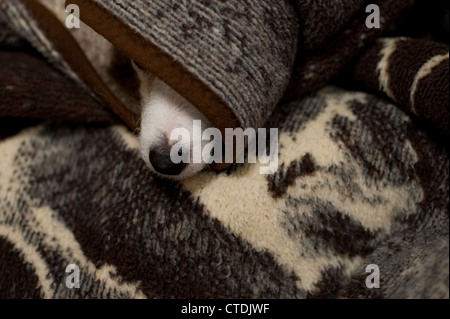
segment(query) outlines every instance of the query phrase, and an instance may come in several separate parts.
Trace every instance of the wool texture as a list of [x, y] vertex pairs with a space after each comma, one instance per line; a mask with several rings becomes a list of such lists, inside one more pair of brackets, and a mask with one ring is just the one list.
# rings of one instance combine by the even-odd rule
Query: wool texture
[[[368, 29], [365, 25], [367, 1], [340, 1], [126, 1], [80, 0], [66, 1], [80, 6], [83, 20], [81, 30], [66, 30], [63, 0], [0, 0], [0, 298], [449, 298], [449, 154], [445, 141], [448, 134], [448, 43], [416, 38], [395, 25], [412, 1], [375, 1], [383, 11], [382, 29]], [[128, 61], [133, 59], [159, 76], [206, 113], [219, 128], [253, 126], [279, 129], [279, 166], [272, 175], [260, 175], [261, 163], [236, 163], [221, 171], [207, 170], [179, 183], [152, 175], [140, 157], [136, 126], [139, 118], [132, 104], [136, 80]], [[80, 288], [68, 288], [66, 266], [75, 265], [80, 268]], [[380, 288], [367, 287], [369, 265], [377, 265], [380, 271]]]
[[448, 45], [434, 42], [407, 38], [381, 38], [355, 62], [354, 71], [355, 80], [374, 90], [380, 90], [408, 111], [427, 121], [430, 127], [432, 127], [444, 136], [449, 137], [449, 80], [449, 50]]
[[[73, 0], [65, 3], [77, 5], [83, 13], [80, 17], [88, 26], [112, 43], [121, 53], [134, 60], [163, 80], [194, 105], [223, 133], [225, 128], [256, 128], [261, 126], [270, 116], [276, 106], [281, 100], [288, 101], [324, 86], [356, 56], [361, 50], [388, 28], [390, 24], [410, 4], [409, 0], [385, 0], [375, 1], [383, 13], [383, 23], [380, 29], [367, 28], [365, 7], [361, 1], [357, 0], [342, 4], [336, 4], [331, 1], [282, 1], [268, 0], [256, 2], [250, 1], [223, 1], [200, 0], [186, 2], [174, 1], [157, 2], [146, 0], [139, 1], [117, 0]], [[12, 26], [21, 31], [21, 35], [30, 41], [37, 50], [48, 56], [57, 64], [91, 88], [134, 130], [138, 122], [133, 114], [123, 109], [135, 109], [129, 99], [117, 97], [117, 86], [112, 86], [110, 79], [104, 76], [93, 81], [92, 64], [99, 65], [95, 57], [111, 54], [103, 51], [93, 42], [83, 40], [77, 30], [70, 31], [83, 49], [73, 48], [77, 45], [66, 39], [68, 35], [63, 25], [58, 27], [56, 22], [49, 23], [49, 17], [44, 17], [43, 11], [48, 10], [55, 13], [63, 23], [66, 17], [64, 3], [58, 0], [22, 1], [2, 0], [2, 7]], [[95, 52], [82, 60], [83, 52]], [[25, 32], [21, 25], [27, 25]]]
[[[180, 183], [160, 179], [153, 176], [140, 159], [137, 138], [122, 126], [103, 127], [83, 125], [35, 125], [0, 141], [0, 179], [1, 297], [82, 298], [264, 298], [405, 297], [447, 297], [448, 255], [448, 153], [414, 125], [410, 118], [396, 106], [366, 93], [352, 93], [331, 87], [284, 106], [278, 112], [287, 116], [273, 118], [267, 125], [280, 128], [280, 166], [277, 172], [267, 176], [259, 174], [259, 164], [237, 164], [223, 172], [205, 172]], [[379, 265], [382, 275], [381, 290], [365, 288], [365, 268], [368, 263]], [[80, 289], [67, 289], [65, 268], [70, 264], [79, 265], [81, 273]], [[409, 283], [415, 280], [421, 284], [417, 287]]]

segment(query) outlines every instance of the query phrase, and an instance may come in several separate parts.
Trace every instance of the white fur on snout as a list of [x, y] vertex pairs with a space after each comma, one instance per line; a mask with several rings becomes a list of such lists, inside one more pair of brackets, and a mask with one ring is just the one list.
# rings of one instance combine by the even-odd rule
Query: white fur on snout
[[[210, 141], [198, 141], [194, 143], [193, 124], [193, 120], [201, 120], [202, 126], [202, 131], [211, 126], [210, 122], [191, 104], [158, 78], [152, 75], [137, 69], [138, 74], [141, 82], [140, 88], [142, 109], [141, 114], [141, 129], [139, 138], [142, 157], [151, 170], [159, 174], [152, 166], [149, 159], [149, 153], [151, 149], [157, 151], [161, 142], [165, 141], [169, 141], [172, 131], [176, 128], [184, 128], [188, 130], [190, 134], [190, 146], [189, 144], [191, 158], [190, 162], [187, 166], [179, 175], [173, 176], [163, 176], [175, 179], [181, 179], [189, 177], [202, 170], [206, 167], [207, 163], [194, 163], [192, 159], [193, 153], [193, 147], [201, 145], [202, 149]], [[171, 140], [170, 146], [178, 142]]]

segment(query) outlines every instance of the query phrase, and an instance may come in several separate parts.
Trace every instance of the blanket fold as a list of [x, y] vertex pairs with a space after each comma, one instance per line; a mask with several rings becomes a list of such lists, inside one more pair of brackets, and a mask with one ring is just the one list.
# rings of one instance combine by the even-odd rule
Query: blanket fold
[[[418, 129], [406, 114], [396, 106], [373, 95], [329, 88], [285, 105], [267, 124], [280, 129], [280, 167], [273, 175], [259, 175], [259, 164], [237, 165], [224, 172], [205, 172], [180, 183], [160, 179], [152, 175], [140, 159], [136, 137], [122, 126], [105, 127], [81, 125], [36, 125], [0, 141], [0, 297], [33, 298], [386, 298], [448, 298], [448, 151], [434, 142], [424, 131]], [[74, 264], [80, 268], [80, 290], [66, 287], [66, 266]], [[380, 289], [368, 289], [366, 266], [374, 264], [380, 268]], [[385, 123], [397, 123], [388, 130]]]
[[[205, 0], [181, 1], [64, 0], [0, 0], [0, 298], [449, 298], [449, 150], [429, 132], [430, 127], [448, 137], [448, 45], [393, 33], [381, 36], [412, 1], [312, 0], [217, 1]], [[233, 164], [226, 170], [204, 171], [184, 181], [163, 180], [152, 174], [141, 159], [136, 129], [139, 119], [139, 103], [130, 58], [161, 77], [202, 110], [219, 128], [259, 126], [279, 129], [278, 169], [271, 175], [260, 175], [263, 162]], [[382, 18], [381, 29], [366, 29], [366, 6], [368, 2], [380, 5]], [[79, 5], [82, 22], [79, 30], [65, 28], [65, 4]], [[67, 281], [69, 264], [80, 269], [80, 288], [71, 288]], [[366, 281], [375, 265], [380, 270], [379, 288], [374, 288]], [[45, 119], [51, 121], [21, 121], [23, 117]], [[343, 89], [358, 82], [358, 90]], [[429, 127], [423, 126], [414, 117], [424, 119]]]
[[[321, 88], [340, 71], [365, 47], [382, 34], [390, 25], [412, 2], [407, 0], [396, 1], [388, 0], [375, 1], [382, 15], [381, 28], [367, 28], [366, 23], [367, 15], [365, 2], [360, 0], [339, 4], [332, 2], [301, 1], [229, 2], [223, 3], [199, 0], [183, 4], [169, 0], [162, 4], [151, 1], [138, 1], [77, 0], [64, 2], [59, 0], [21, 1], [2, 0], [3, 15], [9, 18], [9, 24], [51, 61], [91, 90], [104, 102], [134, 131], [138, 127], [139, 103], [124, 83], [120, 83], [107, 72], [113, 63], [112, 58], [100, 60], [99, 56], [112, 56], [115, 49], [126, 57], [135, 61], [162, 79], [201, 110], [211, 122], [223, 132], [226, 127], [259, 127], [269, 118], [279, 101], [286, 101]], [[64, 9], [68, 5], [77, 5], [83, 22], [81, 29], [66, 30], [64, 23], [68, 15]], [[58, 16], [59, 24], [50, 14]]]
[[354, 80], [372, 89], [381, 91], [406, 110], [423, 119], [438, 132], [445, 137], [449, 137], [449, 49], [448, 45], [427, 41], [408, 38], [381, 38], [354, 62], [352, 73]]
[[[0, 7], [3, 11], [2, 16], [6, 18], [11, 28], [15, 30], [20, 36], [26, 40], [55, 66], [75, 81], [88, 92], [94, 92], [97, 98], [100, 98], [117, 115], [131, 128], [135, 128], [138, 121], [137, 116], [131, 112], [129, 108], [123, 107], [118, 98], [111, 91], [101, 79], [81, 49], [79, 44], [61, 22], [44, 6], [39, 1], [31, 0], [16, 1], [2, 0], [0, 3]], [[62, 1], [56, 1], [56, 5], [64, 12], [65, 10]]]

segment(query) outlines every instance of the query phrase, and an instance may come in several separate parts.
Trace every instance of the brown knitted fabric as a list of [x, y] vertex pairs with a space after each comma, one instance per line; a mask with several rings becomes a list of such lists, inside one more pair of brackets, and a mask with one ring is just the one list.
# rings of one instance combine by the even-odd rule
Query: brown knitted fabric
[[383, 38], [360, 56], [353, 67], [353, 76], [355, 80], [370, 88], [381, 91], [391, 98], [405, 109], [426, 120], [429, 125], [445, 136], [449, 136], [449, 49], [448, 45], [433, 42], [407, 38]]
[[[196, 0], [185, 3], [177, 1], [156, 2], [148, 0], [139, 1], [115, 0], [72, 0], [65, 3], [78, 5], [84, 22], [108, 40], [121, 52], [161, 78], [196, 106], [222, 131], [227, 127], [260, 127], [284, 95], [286, 100], [318, 89], [323, 86], [339, 71], [368, 43], [381, 34], [408, 4], [408, 0], [384, 0], [376, 1], [383, 13], [382, 29], [369, 29], [364, 25], [367, 14], [361, 0], [356, 0], [340, 4], [329, 1], [224, 1]], [[126, 109], [124, 102], [114, 98], [115, 90], [105, 87], [105, 80], [95, 76], [89, 63], [63, 26], [50, 19], [38, 2], [27, 0], [16, 1], [2, 0], [4, 10], [9, 17], [14, 17], [12, 11], [20, 13], [19, 20], [11, 24], [20, 30], [20, 23], [27, 24], [33, 32], [21, 31], [21, 35], [30, 41], [41, 52], [73, 76], [73, 72], [119, 115], [134, 130], [138, 121]], [[44, 33], [41, 38], [35, 35], [40, 32]], [[44, 37], [50, 42], [41, 42]], [[82, 45], [84, 51], [90, 50]]]
[[[299, 23], [296, 64], [302, 71], [291, 78], [292, 97], [322, 86], [358, 52], [359, 58], [347, 71], [363, 85], [359, 92], [329, 86], [276, 107], [263, 127], [279, 128], [279, 164], [276, 173], [266, 176], [259, 173], [260, 163], [235, 164], [220, 172], [206, 171], [180, 182], [161, 179], [151, 173], [139, 157], [139, 140], [123, 125], [111, 125], [26, 122], [16, 117], [31, 117], [88, 122], [109, 122], [110, 112], [105, 112], [106, 106], [121, 117], [130, 128], [136, 125], [120, 95], [103, 76], [109, 73], [120, 79], [122, 72], [104, 73], [94, 61], [109, 52], [95, 50], [89, 41], [77, 44], [86, 27], [70, 33], [40, 3], [47, 4], [53, 1], [0, 0], [0, 26], [7, 25], [8, 29], [0, 29], [0, 194], [0, 298], [406, 298], [449, 298], [449, 162], [448, 149], [400, 107], [425, 115], [438, 110], [448, 96], [442, 76], [449, 69], [442, 56], [449, 50], [435, 44], [404, 39], [383, 39], [363, 50], [382, 30], [367, 31], [363, 23], [364, 7], [356, 0], [351, 12], [340, 12], [341, 1], [290, 1]], [[146, 48], [148, 67], [159, 69], [162, 77], [174, 78], [204, 100], [213, 102], [209, 109], [223, 126], [230, 119], [240, 125], [235, 106], [225, 104], [225, 93], [200, 80], [200, 71], [205, 64], [198, 64], [190, 71], [163, 48], [145, 40], [145, 34], [127, 32], [122, 16], [111, 14], [105, 2], [83, 1], [97, 10], [97, 20], [92, 13], [92, 24], [107, 18], [113, 28], [106, 33], [127, 58]], [[366, 286], [368, 264], [380, 266], [380, 289], [371, 289]], [[80, 288], [68, 288], [66, 268], [71, 263], [80, 268]], [[391, 4], [392, 11], [385, 12], [387, 19], [400, 11], [401, 1], [378, 1]], [[236, 93], [261, 79], [242, 79], [242, 88], [231, 82]], [[174, 307], [166, 309], [169, 317], [179, 317], [180, 309]], [[152, 5], [164, 3], [174, 5], [182, 2], [154, 1]], [[200, 23], [191, 32], [201, 32]], [[201, 17], [195, 16], [192, 22], [203, 21]], [[329, 35], [317, 30], [331, 30]]]
[[[80, 122], [112, 123], [120, 121], [109, 110], [96, 99], [87, 94], [77, 83], [48, 65], [45, 61], [28, 52], [16, 50], [12, 51], [0, 51], [0, 60], [2, 64], [0, 71], [0, 100], [3, 106], [1, 113], [2, 117], [23, 117], [26, 113], [28, 118], [35, 118], [51, 120], [59, 120], [63, 119], [67, 121]], [[81, 100], [80, 96], [85, 96]]]
[[176, 1], [157, 2], [149, 0], [140, 1], [77, 0], [65, 2], [80, 5], [81, 19], [109, 40], [127, 55], [162, 79], [200, 109], [219, 128], [242, 126], [243, 127], [259, 127], [267, 118], [282, 95], [289, 80], [296, 52], [298, 29], [298, 20], [292, 7], [284, 1], [271, 0], [263, 2], [244, 2], [237, 0], [221, 2], [206, 0], [184, 2]]
[[[364, 0], [349, 0], [345, 1], [325, 0], [318, 1], [316, 0], [294, 0], [293, 2], [298, 13], [301, 17], [300, 24], [300, 40], [301, 50], [315, 49], [325, 45], [327, 41], [340, 32], [345, 25], [353, 18], [356, 13], [360, 12], [363, 8]], [[372, 1], [373, 4], [378, 1]]]
[[[355, 15], [353, 19], [345, 20], [347, 6], [343, 5], [336, 5], [330, 7], [335, 9], [341, 8], [341, 18], [334, 22], [329, 18], [324, 20], [330, 22], [319, 28], [336, 34], [331, 38], [323, 35], [324, 30], [322, 33], [315, 34], [324, 44], [311, 50], [301, 48], [294, 67], [292, 78], [284, 96], [283, 101], [289, 101], [304, 94], [316, 91], [322, 87], [347, 66], [350, 61], [354, 58], [369, 44], [381, 36], [405, 9], [409, 6], [411, 1], [407, 0], [400, 0], [394, 1], [388, 0], [370, 1], [370, 2], [378, 5], [380, 9], [380, 14], [382, 18], [380, 28], [368, 28], [365, 23], [369, 13], [365, 12], [366, 6], [363, 6]], [[328, 11], [327, 7], [320, 1], [314, 1], [315, 5], [320, 7], [323, 11]], [[339, 29], [335, 32], [337, 26], [343, 24], [343, 28]], [[316, 21], [316, 28], [320, 27], [320, 22]], [[328, 5], [329, 1], [324, 1]]]
[[[448, 152], [417, 127], [400, 108], [373, 95], [330, 88], [280, 107], [267, 126], [280, 128], [280, 166], [273, 175], [263, 176], [255, 164], [241, 164], [221, 172], [204, 172], [181, 183], [161, 179], [151, 174], [140, 158], [137, 139], [122, 126], [102, 127], [91, 125], [40, 125], [0, 140], [0, 298], [11, 298], [333, 298], [341, 296], [348, 298], [448, 298], [448, 228], [449, 176]], [[369, 263], [380, 267], [381, 289], [368, 289], [365, 284], [368, 274], [364, 271]], [[66, 286], [66, 266], [73, 263], [80, 267], [80, 289], [71, 289]]]
[[[138, 122], [137, 115], [124, 106], [116, 95], [111, 90], [99, 76], [83, 52], [80, 46], [61, 22], [47, 9], [37, 1], [31, 0], [22, 0], [18, 1], [4, 0], [0, 0], [0, 18], [7, 22], [10, 28], [16, 32], [19, 36], [27, 41], [55, 67], [75, 81], [85, 92], [102, 101], [134, 131]], [[64, 10], [62, 1], [60, 7]], [[22, 115], [27, 117], [27, 112]]]

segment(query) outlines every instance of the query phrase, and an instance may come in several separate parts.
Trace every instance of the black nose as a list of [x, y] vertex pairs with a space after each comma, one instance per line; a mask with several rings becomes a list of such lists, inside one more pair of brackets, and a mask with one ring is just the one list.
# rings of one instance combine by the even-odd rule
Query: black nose
[[179, 162], [181, 163], [175, 163], [171, 160], [170, 155], [170, 147], [166, 146], [161, 146], [150, 150], [149, 157], [150, 162], [154, 169], [159, 173], [165, 175], [170, 175], [172, 176], [179, 175], [187, 165], [187, 163]]

